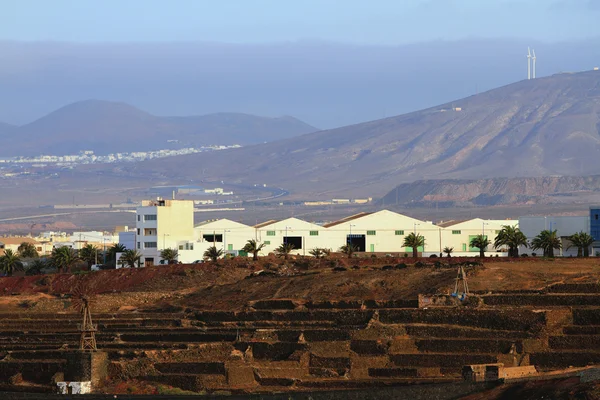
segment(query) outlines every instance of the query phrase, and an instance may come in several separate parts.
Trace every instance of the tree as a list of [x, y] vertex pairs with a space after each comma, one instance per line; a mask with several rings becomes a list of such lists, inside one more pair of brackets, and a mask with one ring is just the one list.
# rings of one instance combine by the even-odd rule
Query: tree
[[289, 257], [289, 255], [294, 248], [294, 245], [291, 243], [282, 243], [275, 251], [278, 256], [283, 257], [286, 261]]
[[487, 246], [491, 244], [490, 240], [488, 240], [487, 236], [483, 235], [478, 235], [472, 238], [470, 242], [470, 247], [474, 247], [479, 249], [480, 255], [481, 258], [485, 257], [485, 251], [487, 248]]
[[562, 244], [559, 237], [557, 235], [557, 231], [545, 230], [533, 239], [531, 243], [531, 247], [533, 250], [542, 249], [544, 253], [544, 257], [554, 257], [554, 249], [562, 249]]
[[443, 249], [443, 253], [444, 253], [450, 258], [451, 256], [452, 251], [453, 253], [454, 248], [452, 247], [446, 247]]
[[162, 250], [160, 254], [161, 259], [166, 260], [168, 264], [175, 264], [177, 261], [178, 255], [178, 251], [175, 249], [168, 248], [163, 250]]
[[417, 258], [418, 256], [418, 249], [419, 247], [423, 247], [425, 244], [425, 240], [423, 236], [419, 234], [413, 233], [408, 234], [404, 239], [403, 246], [406, 247], [411, 247], [412, 249], [413, 254], [413, 258]]
[[339, 251], [347, 255], [349, 257], [347, 258], [352, 258], [352, 255], [356, 252], [358, 251], [358, 246], [348, 242], [347, 244], [340, 247]]
[[76, 250], [66, 246], [62, 246], [64, 247], [54, 248], [52, 252], [52, 265], [56, 267], [59, 272], [63, 272], [70, 271], [75, 264], [81, 260]]
[[126, 251], [127, 249], [125, 245], [120, 243], [117, 243], [110, 247], [106, 252], [106, 262], [113, 262], [116, 264], [117, 261], [116, 258], [117, 253], [122, 253]]
[[125, 264], [130, 268], [135, 268], [137, 263], [138, 267], [142, 256], [142, 254], [135, 250], [131, 249], [122, 252], [121, 256], [119, 260], [120, 261]]
[[203, 255], [205, 259], [209, 259], [213, 262], [216, 262], [218, 258], [222, 256], [223, 254], [223, 250], [219, 249], [215, 246], [212, 246], [207, 248]]
[[578, 251], [577, 257], [589, 257], [589, 247], [594, 243], [594, 238], [590, 235], [582, 231], [572, 235], [568, 238], [571, 243], [567, 248], [568, 251], [571, 247], [576, 247]]
[[91, 265], [95, 264], [97, 260], [98, 250], [95, 246], [91, 244], [88, 244], [84, 246], [79, 250], [79, 256], [82, 260], [86, 262], [89, 269]]
[[253, 239], [251, 239], [247, 241], [242, 250], [243, 251], [247, 253], [251, 253], [253, 256], [253, 260], [256, 261], [258, 260], [258, 255], [266, 245], [267, 244], [261, 243]]
[[15, 270], [22, 268], [21, 260], [18, 254], [14, 252], [10, 249], [6, 249], [4, 255], [0, 257], [0, 268], [7, 276], [11, 276]]
[[35, 258], [39, 257], [39, 255], [34, 244], [27, 242], [22, 242], [18, 247], [17, 251], [18, 251], [19, 256], [23, 258]]
[[30, 276], [42, 274], [42, 270], [48, 266], [48, 262], [46, 260], [40, 259], [39, 258], [29, 263], [26, 269], [26, 275]]
[[330, 254], [330, 250], [325, 248], [315, 248], [311, 250], [310, 249], [309, 254], [313, 256], [317, 259], [321, 259], [326, 257]]
[[528, 243], [527, 238], [524, 233], [522, 233], [518, 227], [514, 226], [504, 225], [496, 237], [494, 243], [494, 247], [497, 249], [504, 246], [508, 246], [508, 257], [519, 257], [519, 247], [522, 246], [527, 247]]

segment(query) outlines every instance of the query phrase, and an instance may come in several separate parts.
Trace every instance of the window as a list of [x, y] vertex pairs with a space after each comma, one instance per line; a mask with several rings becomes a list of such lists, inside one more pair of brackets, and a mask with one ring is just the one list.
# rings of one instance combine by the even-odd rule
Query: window
[[310, 231], [310, 236], [318, 236], [319, 234], [319, 232], [317, 231]]
[[209, 242], [219, 242], [219, 243], [223, 242], [223, 235], [221, 234], [204, 234], [203, 237], [204, 241]]
[[231, 244], [226, 245], [228, 246], [227, 250], [230, 251], [234, 250], [233, 249], [233, 245]]
[[376, 235], [376, 231], [374, 230], [368, 230], [367, 233], [367, 235]]
[[137, 228], [137, 235], [140, 235], [140, 230], [141, 232], [140, 228]]
[[404, 230], [396, 230], [395, 233], [395, 235], [404, 235]]
[[598, 220], [599, 219], [599, 215], [597, 214], [595, 214], [595, 220]]
[[144, 248], [157, 248], [157, 242], [144, 242]]
[[185, 246], [185, 250], [193, 250], [193, 243], [186, 243]]
[[465, 252], [467, 248], [467, 246], [464, 242], [462, 245], [462, 251]]
[[302, 237], [293, 237], [287, 236], [283, 238], [283, 243], [293, 245], [293, 249], [296, 250], [301, 250], [302, 248]]
[[184, 248], [184, 246], [183, 245], [179, 245], [178, 248], [179, 250], [183, 250]]
[[138, 213], [137, 217], [137, 221], [141, 221], [141, 217]]
[[137, 242], [137, 249], [140, 249], [141, 247], [141, 242]]
[[144, 215], [144, 221], [156, 221], [157, 219], [157, 215], [155, 214], [147, 214], [149, 215]]
[[461, 230], [452, 230], [452, 234], [456, 235], [460, 235], [461, 234]]
[[269, 241], [264, 241], [263, 243], [266, 245], [270, 245], [272, 243]]
[[268, 236], [275, 236], [275, 231], [267, 231], [266, 234]]

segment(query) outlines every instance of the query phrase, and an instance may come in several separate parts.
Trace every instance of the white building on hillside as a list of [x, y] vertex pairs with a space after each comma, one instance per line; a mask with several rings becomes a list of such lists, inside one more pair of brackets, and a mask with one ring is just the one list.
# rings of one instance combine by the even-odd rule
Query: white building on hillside
[[347, 217], [325, 225], [324, 226], [336, 240], [332, 245], [334, 250], [349, 242], [358, 247], [358, 251], [365, 252], [411, 253], [413, 248], [404, 248], [403, 243], [406, 235], [414, 232], [425, 237], [425, 247], [418, 249], [419, 253], [430, 252], [437, 252], [438, 228], [429, 221], [423, 221], [387, 210], [383, 210], [375, 213], [362, 213]]
[[200, 259], [206, 249], [214, 245], [217, 249], [221, 249], [225, 253], [236, 255], [241, 254], [243, 248], [249, 239], [256, 239], [256, 231], [253, 227], [234, 221], [227, 219], [220, 219], [222, 220], [208, 221], [196, 225], [194, 229], [196, 242], [198, 247], [201, 250]]
[[519, 227], [519, 220], [486, 220], [479, 218], [460, 221], [450, 221], [436, 225], [442, 228], [440, 241], [443, 247], [450, 247], [454, 249], [452, 255], [463, 256], [475, 256], [479, 255], [479, 249], [471, 247], [470, 243], [473, 238], [480, 235], [484, 235], [491, 243], [488, 247], [485, 253], [486, 256], [494, 255], [507, 256], [508, 250], [507, 248], [496, 249], [493, 245], [503, 226], [515, 226]]
[[284, 243], [292, 244], [295, 247], [291, 254], [309, 255], [309, 251], [317, 247], [327, 248], [331, 248], [333, 238], [328, 230], [318, 225], [295, 218], [289, 218], [284, 220], [274, 221], [268, 221], [255, 226], [257, 240], [265, 244], [264, 253], [274, 252], [278, 247]]

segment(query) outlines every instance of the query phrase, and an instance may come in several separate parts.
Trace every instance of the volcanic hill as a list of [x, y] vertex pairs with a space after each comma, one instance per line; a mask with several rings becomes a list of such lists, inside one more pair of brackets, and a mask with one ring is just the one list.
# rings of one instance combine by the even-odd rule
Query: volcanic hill
[[464, 179], [591, 175], [600, 173], [600, 134], [600, 71], [562, 74], [520, 82], [428, 109], [394, 117], [304, 135], [274, 142], [211, 154], [192, 155], [144, 163], [143, 170], [174, 174], [184, 173], [190, 179], [198, 178], [199, 170], [217, 180], [266, 182], [300, 193], [323, 195], [345, 194], [350, 196], [383, 195], [398, 184], [425, 179]]
[[13, 140], [11, 146], [0, 149], [1, 156], [52, 154], [58, 155], [73, 154], [83, 150], [92, 150], [99, 154], [123, 152], [156, 150], [169, 148], [196, 147], [207, 145], [230, 145], [237, 144], [246, 145], [287, 138], [317, 130], [318, 129], [292, 117], [270, 118], [238, 113], [218, 113], [199, 116], [179, 117], [160, 117], [149, 114], [128, 104], [96, 100], [88, 100], [70, 104], [26, 125], [5, 129], [0, 125], [0, 133]]

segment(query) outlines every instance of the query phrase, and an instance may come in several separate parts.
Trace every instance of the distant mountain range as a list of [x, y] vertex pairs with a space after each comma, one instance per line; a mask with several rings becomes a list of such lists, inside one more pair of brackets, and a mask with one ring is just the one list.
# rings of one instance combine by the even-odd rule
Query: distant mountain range
[[270, 118], [238, 113], [219, 113], [199, 116], [181, 117], [160, 117], [149, 114], [130, 105], [122, 103], [94, 100], [87, 100], [67, 105], [31, 123], [18, 127], [0, 123], [0, 135], [9, 146], [0, 146], [0, 156], [27, 156], [43, 154], [63, 155], [76, 153], [82, 150], [92, 150], [99, 154], [163, 149], [167, 148], [196, 147], [211, 145], [253, 144], [288, 138], [318, 130], [318, 129], [292, 117]]
[[544, 78], [523, 81], [418, 112], [330, 130], [311, 133], [288, 139], [212, 154], [192, 155], [147, 162], [143, 165], [143, 170], [182, 175], [192, 179], [200, 179], [199, 172], [218, 180], [253, 182], [257, 181], [283, 187], [293, 192], [325, 196], [341, 194], [380, 197], [399, 184], [425, 179], [477, 179], [495, 177], [581, 176], [600, 174], [600, 71], [569, 74], [559, 74]]

